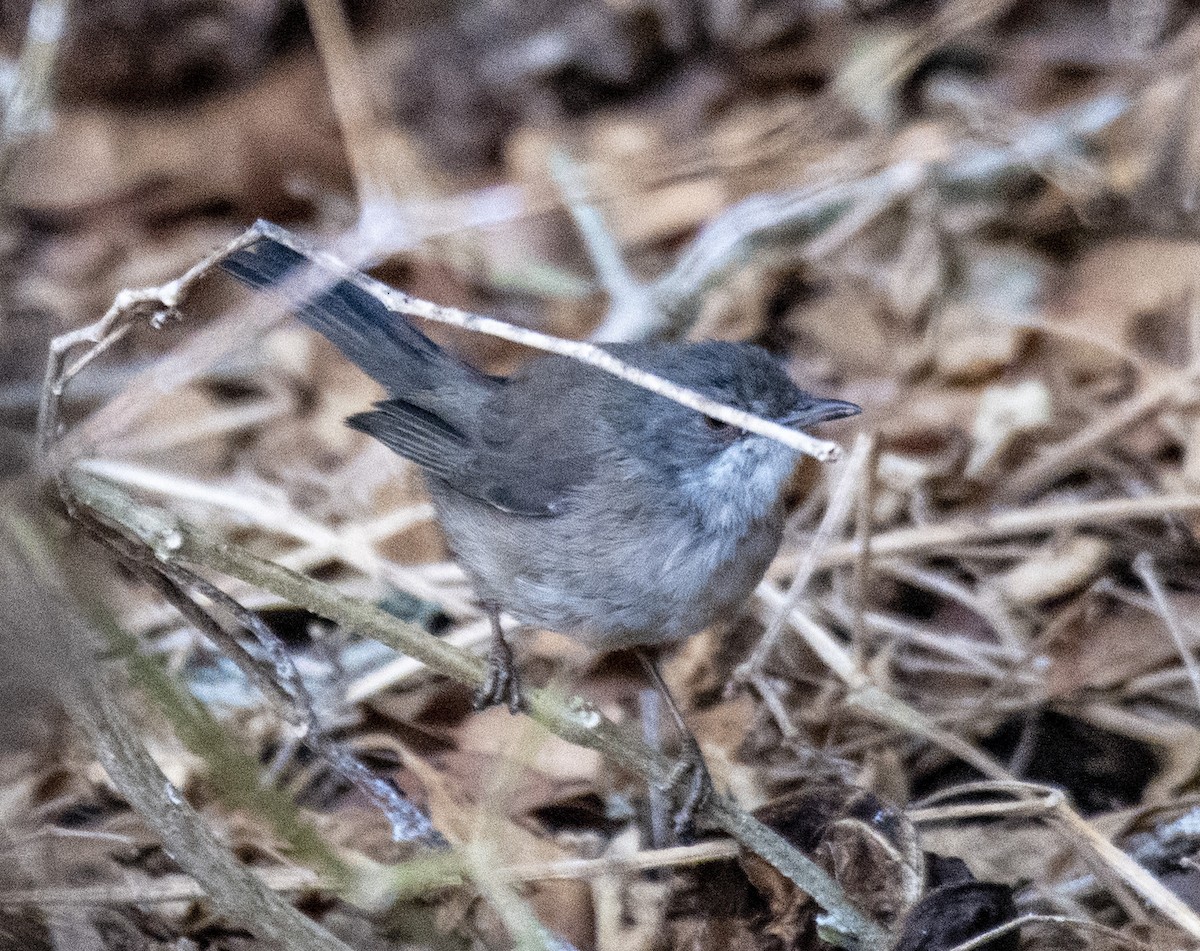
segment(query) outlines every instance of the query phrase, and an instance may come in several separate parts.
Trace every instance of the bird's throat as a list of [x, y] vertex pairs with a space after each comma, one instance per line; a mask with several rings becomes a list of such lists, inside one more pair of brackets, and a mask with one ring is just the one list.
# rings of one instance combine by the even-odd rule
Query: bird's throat
[[778, 506], [781, 492], [797, 461], [795, 454], [787, 448], [762, 437], [748, 437], [727, 449], [705, 466], [684, 480], [682, 488], [690, 504], [698, 513], [706, 528], [739, 536], [766, 517]]

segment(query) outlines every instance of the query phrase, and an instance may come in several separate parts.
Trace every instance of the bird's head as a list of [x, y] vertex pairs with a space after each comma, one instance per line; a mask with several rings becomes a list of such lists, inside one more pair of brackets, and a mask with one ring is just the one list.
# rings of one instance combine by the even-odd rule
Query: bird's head
[[[798, 452], [772, 439], [739, 428], [653, 394], [626, 385], [617, 390], [616, 429], [623, 434], [625, 452], [654, 477], [678, 490], [683, 501], [713, 528], [737, 530], [769, 512], [777, 504], [783, 487], [798, 461]], [[813, 395], [794, 384], [778, 360], [761, 347], [745, 343], [709, 342], [685, 346], [655, 345], [621, 345], [608, 347], [615, 357], [715, 400], [790, 427], [803, 428], [860, 413], [860, 408], [852, 403]]]

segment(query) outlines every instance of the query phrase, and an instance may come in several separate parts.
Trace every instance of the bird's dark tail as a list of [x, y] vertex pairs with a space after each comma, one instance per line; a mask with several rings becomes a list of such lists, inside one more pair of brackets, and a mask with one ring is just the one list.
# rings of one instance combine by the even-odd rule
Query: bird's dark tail
[[465, 365], [436, 345], [399, 314], [391, 310], [363, 288], [266, 234], [224, 258], [219, 265], [237, 280], [255, 289], [279, 291], [287, 296], [300, 320], [330, 340], [343, 354], [395, 396], [429, 388], [460, 372], [469, 372]]

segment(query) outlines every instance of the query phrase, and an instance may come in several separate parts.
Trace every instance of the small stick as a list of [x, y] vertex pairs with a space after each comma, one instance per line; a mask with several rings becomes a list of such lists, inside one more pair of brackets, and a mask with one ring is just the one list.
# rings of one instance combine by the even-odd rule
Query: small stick
[[355, 49], [342, 5], [332, 0], [304, 0], [305, 13], [326, 75], [326, 83], [351, 167], [360, 204], [366, 205], [379, 185], [370, 151], [370, 138], [378, 122], [365, 86], [364, 67]]
[[[872, 555], [878, 559], [919, 552], [940, 551], [954, 546], [1043, 533], [1083, 525], [1102, 525], [1200, 511], [1200, 494], [1179, 493], [1138, 498], [1122, 498], [1026, 507], [974, 518], [963, 518], [895, 530], [875, 535], [871, 541]], [[818, 566], [825, 569], [853, 563], [858, 554], [858, 544], [852, 540], [831, 545], [818, 559]]]
[[1062, 826], [1078, 835], [1093, 850], [1097, 857], [1111, 868], [1145, 901], [1194, 939], [1200, 939], [1200, 917], [1158, 879], [1130, 855], [1116, 846], [1079, 815], [1064, 800], [1057, 805], [1056, 818]]
[[588, 252], [601, 284], [609, 295], [609, 309], [601, 323], [591, 336], [592, 341], [621, 341], [643, 338], [663, 321], [647, 288], [634, 277], [623, 257], [618, 244], [599, 211], [590, 203], [580, 169], [565, 153], [555, 151], [550, 158], [551, 170]]
[[[1031, 793], [1039, 797], [1036, 804], [1050, 822], [1080, 839], [1096, 857], [1117, 875], [1145, 901], [1191, 937], [1200, 939], [1200, 917], [1131, 855], [1115, 845], [1072, 808], [1062, 791], [1033, 783], [1009, 782], [967, 784], [946, 790], [926, 800], [930, 802], [973, 792], [990, 790], [1028, 800]], [[979, 803], [964, 808], [979, 808]], [[947, 813], [939, 818], [949, 817]]]
[[[4, 891], [0, 893], [0, 907], [38, 906], [43, 907], [98, 907], [198, 901], [207, 898], [207, 893], [190, 875], [169, 874], [145, 882], [79, 886], [55, 886]], [[323, 881], [309, 869], [288, 867], [254, 870], [253, 874], [265, 887], [277, 892], [288, 893], [320, 888]]]
[[797, 605], [820, 562], [820, 557], [834, 536], [842, 531], [852, 512], [857, 489], [862, 479], [870, 452], [871, 440], [865, 436], [859, 436], [850, 454], [839, 468], [836, 485], [815, 536], [802, 554], [784, 600], [749, 659], [739, 667], [736, 675], [739, 679], [752, 680], [760, 676], [777, 645], [784, 629], [787, 617]]
[[[51, 341], [39, 409], [36, 444], [39, 459], [54, 471], [60, 471], [73, 455], [82, 454], [81, 439], [94, 425], [92, 419], [72, 432], [68, 440], [60, 439], [59, 426], [61, 399], [70, 380], [128, 331], [134, 315], [149, 310], [152, 323], [159, 324], [178, 312], [178, 307], [193, 285], [215, 267], [221, 259], [256, 239], [256, 235], [246, 232], [206, 256], [177, 278], [157, 287], [121, 291], [103, 316], [92, 324], [56, 337]], [[189, 360], [167, 359], [139, 374], [126, 388], [123, 395], [142, 392], [144, 388], [153, 392], [163, 390], [161, 386], [146, 386], [147, 381], [157, 382], [170, 377], [170, 370], [181, 365], [191, 371], [180, 375], [188, 380], [198, 371], [187, 365]], [[105, 412], [131, 415], [130, 397], [123, 403], [119, 397], [106, 405]], [[71, 364], [68, 360], [76, 348], [85, 344], [93, 345]], [[266, 326], [279, 316], [265, 315], [251, 321]]]
[[1200, 666], [1197, 662], [1193, 649], [1188, 645], [1179, 613], [1170, 600], [1155, 565], [1153, 556], [1147, 551], [1142, 551], [1133, 559], [1133, 569], [1145, 585], [1152, 598], [1174, 644], [1181, 657], [1199, 704], [1200, 702]]
[[[305, 256], [319, 268], [328, 271], [370, 293], [392, 311], [493, 336], [533, 348], [579, 360], [635, 385], [731, 425], [770, 438], [821, 461], [834, 461], [841, 456], [841, 448], [836, 444], [720, 403], [621, 361], [603, 348], [586, 342], [566, 340], [451, 307], [436, 304], [413, 297], [353, 269], [332, 255], [319, 251], [284, 229], [265, 221], [258, 221], [243, 237], [252, 236], [238, 246], [245, 247], [258, 238], [268, 239]], [[280, 290], [294, 300], [296, 291], [305, 296], [309, 291], [302, 279]], [[320, 275], [317, 282], [326, 286], [327, 279]]]
[[873, 436], [869, 435], [855, 514], [855, 536], [858, 552], [853, 566], [854, 614], [854, 633], [860, 664], [864, 659], [861, 652], [865, 649], [865, 620], [868, 586], [872, 565], [871, 539], [873, 531], [873, 522], [875, 491], [875, 474], [878, 444]]
[[1102, 935], [1131, 951], [1154, 951], [1150, 946], [1114, 928], [1085, 919], [1060, 915], [1036, 914], [1027, 914], [1011, 920], [979, 934], [973, 938], [952, 947], [947, 951], [973, 951], [989, 947], [994, 940], [1027, 925], [1051, 925], [1063, 928], [1072, 927]]

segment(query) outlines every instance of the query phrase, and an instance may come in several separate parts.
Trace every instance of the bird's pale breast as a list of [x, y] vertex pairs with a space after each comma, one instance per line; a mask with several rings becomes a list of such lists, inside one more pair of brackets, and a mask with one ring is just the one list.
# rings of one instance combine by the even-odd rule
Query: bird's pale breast
[[573, 636], [596, 648], [611, 649], [681, 640], [730, 615], [750, 594], [778, 549], [783, 519], [777, 507], [737, 529], [713, 533], [677, 511], [629, 504], [626, 511], [613, 512], [614, 498], [583, 500], [565, 514], [549, 518], [519, 518], [465, 496], [437, 480], [430, 480], [431, 491], [450, 544], [481, 598], [493, 601], [525, 624]]

